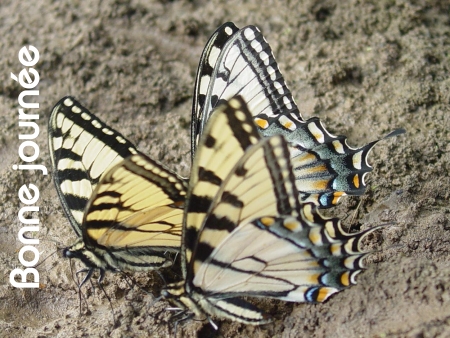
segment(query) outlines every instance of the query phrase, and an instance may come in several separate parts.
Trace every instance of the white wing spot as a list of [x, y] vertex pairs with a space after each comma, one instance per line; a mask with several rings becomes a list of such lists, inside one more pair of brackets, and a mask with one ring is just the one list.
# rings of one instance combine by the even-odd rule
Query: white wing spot
[[71, 112], [78, 114], [82, 112], [82, 111], [79, 107], [75, 106], [73, 106], [71, 110], [73, 111]]
[[260, 53], [262, 50], [262, 46], [257, 40], [253, 40], [251, 43], [251, 47], [258, 53]]
[[338, 140], [336, 140], [332, 142], [332, 144], [334, 148], [337, 153], [343, 154], [345, 153], [344, 148], [342, 144], [343, 143]]
[[239, 109], [241, 106], [238, 100], [234, 99], [233, 99], [229, 101], [229, 105], [233, 108], [235, 109]]
[[238, 120], [243, 121], [244, 121], [246, 117], [244, 113], [241, 111], [239, 110], [235, 112], [235, 115]]
[[270, 59], [269, 58], [268, 54], [264, 51], [262, 51], [259, 55], [261, 60], [262, 60], [265, 66], [268, 66], [269, 64]]
[[245, 28], [244, 34], [245, 38], [250, 41], [254, 39], [255, 39], [255, 35], [253, 30], [251, 28], [247, 28], [246, 30]]
[[230, 27], [226, 27], [224, 32], [229, 36], [231, 36], [233, 32], [233, 31]]
[[[88, 121], [91, 120], [91, 116], [84, 112], [82, 112], [81, 116], [84, 120]], [[73, 108], [72, 111], [74, 110]]]
[[212, 78], [208, 75], [203, 75], [200, 82], [199, 93], [201, 94], [206, 95], [207, 91], [208, 90], [211, 79]]
[[215, 65], [217, 61], [218, 57], [220, 54], [221, 50], [218, 48], [214, 46], [211, 49], [208, 60], [209, 65], [214, 68]]
[[70, 98], [66, 98], [68, 99], [64, 100], [63, 104], [68, 107], [72, 106], [74, 104], [72, 100]]
[[102, 130], [104, 134], [105, 133], [107, 135], [114, 135], [114, 132], [111, 130], [107, 128], [103, 128]]
[[320, 129], [318, 128], [316, 124], [312, 123], [311, 123], [309, 124], [308, 125], [308, 129], [315, 138], [319, 143], [324, 143], [324, 135]]
[[353, 164], [356, 169], [360, 170], [362, 166], [361, 167], [362, 151], [359, 152], [355, 153], [352, 158], [352, 160]]
[[126, 142], [124, 138], [120, 136], [116, 136], [116, 140], [120, 143], [125, 144]]
[[55, 121], [56, 127], [60, 129], [61, 129], [65, 119], [65, 116], [62, 114], [58, 113], [56, 116]]
[[57, 150], [61, 148], [62, 146], [62, 142], [63, 138], [61, 137], [55, 137], [52, 139], [53, 147], [56, 151]]
[[251, 133], [251, 132], [253, 128], [253, 126], [251, 126], [248, 124], [243, 124], [242, 127], [242, 129], [246, 131], [247, 133]]
[[100, 122], [96, 120], [94, 120], [93, 119], [92, 124], [95, 128], [100, 129], [102, 126]]
[[289, 101], [288, 97], [284, 96], [283, 99], [283, 101], [287, 109], [288, 108], [290, 111], [292, 108], [292, 104], [290, 100]]
[[280, 124], [287, 129], [293, 131], [297, 129], [295, 123], [287, 117], [282, 115], [279, 119]]
[[275, 84], [274, 85], [280, 95], [283, 95], [284, 94], [284, 90], [282, 85], [277, 81], [273, 83]]

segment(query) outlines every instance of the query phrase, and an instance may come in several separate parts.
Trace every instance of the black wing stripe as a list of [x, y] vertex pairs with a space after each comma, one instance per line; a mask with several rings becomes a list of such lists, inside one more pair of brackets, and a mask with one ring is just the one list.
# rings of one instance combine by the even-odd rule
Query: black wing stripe
[[[53, 179], [65, 213], [78, 236], [82, 235], [81, 225], [82, 219], [81, 211], [85, 209], [90, 196], [102, 173], [109, 167], [123, 159], [137, 152], [136, 148], [123, 135], [112, 129], [97, 118], [72, 97], [64, 97], [54, 106], [49, 122], [49, 144], [53, 170]], [[89, 153], [89, 149], [94, 150], [96, 154], [104, 154], [109, 152], [109, 156], [103, 157]]]

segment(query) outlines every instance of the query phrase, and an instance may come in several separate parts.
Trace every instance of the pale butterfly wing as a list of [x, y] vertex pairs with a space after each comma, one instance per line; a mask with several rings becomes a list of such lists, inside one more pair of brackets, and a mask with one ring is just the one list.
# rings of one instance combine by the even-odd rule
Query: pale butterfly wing
[[92, 114], [75, 99], [68, 96], [61, 99], [54, 107], [50, 116], [48, 129], [50, 154], [53, 172], [53, 180], [65, 213], [78, 237], [82, 235], [81, 225], [84, 211], [93, 190], [103, 174], [108, 168], [137, 152], [136, 147], [121, 134], [108, 126]]
[[[366, 188], [365, 177], [372, 169], [367, 160], [370, 151], [379, 140], [370, 143], [360, 148], [349, 147], [345, 136], [332, 136], [324, 127], [317, 117], [305, 121], [302, 117], [289, 89], [286, 84], [269, 45], [257, 27], [249, 26], [239, 30], [234, 24], [229, 22], [219, 27], [209, 40], [203, 52], [197, 73], [192, 114], [192, 154], [195, 153], [198, 140], [211, 113], [222, 100], [228, 100], [237, 95], [242, 96], [247, 103], [257, 125], [259, 133], [265, 137], [281, 134], [288, 140], [297, 188], [303, 202], [310, 201], [322, 207], [329, 207], [335, 205], [343, 195], [362, 195]], [[399, 128], [384, 138], [397, 135], [405, 131]]]
[[[190, 183], [190, 188], [188, 196], [187, 213], [185, 220], [185, 225], [183, 247], [188, 261], [196, 244], [198, 232], [202, 225], [216, 195], [220, 189], [225, 179], [244, 154], [246, 149], [259, 141], [260, 137], [256, 131], [251, 120], [246, 119], [245, 113], [238, 108], [234, 107], [229, 104], [215, 114], [214, 123], [209, 123], [208, 137], [204, 136], [203, 145], [199, 150], [191, 170]], [[236, 99], [234, 103], [241, 104]]]

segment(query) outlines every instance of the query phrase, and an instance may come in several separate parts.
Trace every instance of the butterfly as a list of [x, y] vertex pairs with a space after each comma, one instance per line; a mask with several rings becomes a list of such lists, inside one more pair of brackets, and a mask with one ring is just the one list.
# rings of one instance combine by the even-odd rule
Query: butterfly
[[[221, 101], [230, 99], [236, 95], [242, 96], [247, 103], [260, 134], [264, 137], [282, 134], [289, 143], [290, 156], [298, 190], [302, 201], [310, 201], [324, 208], [333, 206], [345, 195], [363, 195], [366, 188], [365, 175], [373, 169], [366, 160], [370, 152], [379, 139], [359, 148], [353, 148], [348, 145], [346, 137], [331, 135], [317, 117], [304, 120], [281, 73], [268, 43], [258, 28], [250, 25], [239, 30], [233, 23], [229, 22], [219, 27], [210, 38], [203, 51], [197, 72], [192, 110], [191, 139], [192, 159], [196, 151], [198, 141], [211, 114]], [[404, 133], [404, 129], [396, 129], [382, 139]]]
[[99, 282], [103, 279], [106, 270], [115, 271], [143, 271], [156, 269], [168, 266], [172, 263], [166, 252], [178, 252], [181, 244], [181, 229], [184, 205], [187, 188], [186, 181], [156, 161], [149, 158], [138, 151], [123, 135], [109, 127], [92, 114], [72, 97], [64, 97], [54, 107], [49, 120], [49, 143], [53, 172], [53, 179], [65, 213], [78, 238], [77, 242], [63, 250], [63, 257], [80, 259], [87, 267], [82, 271], [87, 272], [80, 286], [88, 280], [97, 268], [100, 272]]
[[333, 294], [355, 283], [355, 277], [363, 268], [363, 260], [367, 253], [360, 251], [361, 240], [374, 229], [364, 232], [348, 234], [342, 229], [339, 219], [322, 217], [313, 203], [300, 201], [289, 157], [290, 152], [288, 143], [282, 135], [261, 138], [245, 100], [238, 96], [222, 104], [211, 114], [200, 137], [191, 173], [185, 208], [181, 251], [183, 280], [167, 285], [160, 294], [181, 309], [177, 316], [181, 320], [192, 317], [202, 319], [213, 317], [224, 318], [248, 324], [262, 324], [271, 321], [270, 316], [240, 297], [266, 297], [295, 302], [323, 302]]

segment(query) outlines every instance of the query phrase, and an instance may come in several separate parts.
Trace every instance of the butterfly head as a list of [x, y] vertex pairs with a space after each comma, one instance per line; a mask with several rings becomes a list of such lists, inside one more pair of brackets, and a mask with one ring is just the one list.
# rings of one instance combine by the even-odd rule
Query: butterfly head
[[108, 269], [107, 265], [103, 259], [101, 259], [101, 255], [98, 253], [88, 249], [82, 239], [83, 238], [79, 238], [74, 244], [68, 247], [63, 248], [61, 252], [62, 257], [71, 259], [73, 258], [81, 260], [86, 266], [86, 267], [91, 268]]
[[205, 314], [195, 297], [196, 293], [190, 293], [186, 292], [184, 280], [179, 282], [170, 284], [161, 291], [161, 296], [179, 309], [180, 313], [175, 316], [178, 318], [183, 318], [182, 320], [193, 318], [200, 320], [205, 320]]

